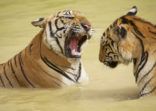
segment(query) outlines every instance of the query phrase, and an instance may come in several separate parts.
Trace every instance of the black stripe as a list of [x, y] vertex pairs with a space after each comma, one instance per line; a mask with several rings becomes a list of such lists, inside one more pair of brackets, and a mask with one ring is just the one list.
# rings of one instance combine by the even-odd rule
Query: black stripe
[[42, 41], [40, 39], [40, 57], [43, 62], [50, 68], [62, 75], [68, 79], [74, 82], [75, 84], [75, 81], [71, 78], [62, 70], [48, 60], [47, 58], [43, 57], [42, 58], [41, 51], [41, 47]]
[[115, 53], [113, 52], [108, 52], [107, 55], [109, 56], [113, 55], [113, 57]]
[[[54, 34], [58, 37], [61, 38], [63, 38], [56, 33], [60, 31], [63, 30], [64, 33], [66, 33], [64, 32], [67, 31], [62, 29], [65, 29], [65, 27], [61, 27], [59, 28], [57, 24], [58, 24], [58, 20], [60, 20], [63, 25], [64, 25], [66, 24], [62, 21], [64, 20], [57, 19], [55, 21], [55, 26], [57, 30], [56, 30]], [[51, 25], [51, 27], [52, 27], [52, 26]]]
[[119, 46], [119, 45], [117, 45], [117, 51], [120, 55]]
[[60, 29], [57, 24], [58, 24], [58, 20], [60, 19], [56, 19], [55, 21], [55, 25], [57, 29], [57, 32], [54, 32], [57, 33], [59, 31], [64, 29], [64, 27], [60, 27]]
[[33, 44], [30, 44], [29, 47], [29, 52], [31, 56], [32, 48]]
[[60, 36], [56, 33], [57, 34], [55, 34], [57, 38], [63, 38]]
[[153, 34], [155, 36], [151, 36], [151, 38], [156, 39], [156, 32], [152, 31], [149, 26], [148, 28], [149, 32]]
[[142, 32], [139, 31], [138, 28], [132, 20], [129, 20], [123, 17], [121, 17], [123, 25], [124, 24], [126, 24], [130, 23], [133, 27], [135, 32], [142, 37], [144, 37], [144, 34], [143, 36]]
[[5, 66], [4, 64], [3, 71], [4, 69], [4, 74], [11, 87], [13, 88], [13, 86], [7, 75]]
[[156, 90], [156, 88], [155, 86], [152, 90], [147, 93], [141, 94], [140, 95], [140, 96], [144, 96], [149, 94]]
[[59, 14], [62, 12], [60, 11], [58, 12], [56, 17], [59, 17]]
[[[139, 41], [141, 45], [142, 50], [141, 51], [142, 54], [141, 54], [143, 57], [144, 53], [144, 46], [143, 42], [139, 37], [139, 36], [132, 32]], [[142, 58], [142, 57], [141, 57], [141, 58]]]
[[[136, 71], [134, 75], [135, 75], [135, 81], [137, 82], [139, 75], [140, 72], [144, 67], [147, 62], [148, 58], [148, 53], [146, 51], [145, 54], [144, 53], [141, 59], [140, 64], [138, 66], [139, 69]], [[140, 65], [140, 69], [139, 67]]]
[[[129, 22], [129, 20], [124, 17], [121, 17], [122, 22], [121, 20], [122, 24], [128, 24]], [[119, 18], [119, 20], [120, 20], [120, 19]]]
[[53, 37], [54, 37], [54, 34], [52, 30], [51, 22], [52, 21], [48, 22], [48, 24], [50, 32], [50, 36]]
[[140, 91], [140, 93], [144, 91], [144, 90], [154, 77], [151, 77], [144, 85]]
[[137, 61], [137, 59], [135, 57], [133, 60], [134, 67], [136, 65]]
[[79, 67], [78, 76], [76, 80], [78, 83], [78, 81], [81, 76], [81, 71], [82, 67], [80, 62]]
[[140, 32], [135, 24], [133, 22], [131, 23], [133, 27], [135, 32], [139, 35], [141, 36], [139, 37], [143, 37], [144, 39], [144, 37], [143, 33]]
[[65, 24], [65, 23], [61, 18], [60, 21], [61, 21], [64, 26]]
[[68, 14], [71, 15], [70, 10], [68, 10]]
[[75, 81], [71, 78], [62, 70], [56, 66], [52, 63], [45, 57], [44, 58], [41, 56], [42, 61], [49, 67], [54, 70], [68, 79], [74, 82], [75, 84]]
[[56, 38], [56, 41], [58, 45], [61, 50], [62, 55], [63, 53], [63, 49], [60, 44], [58, 38]]
[[151, 23], [151, 22], [143, 20], [144, 19], [138, 18], [135, 17], [134, 20], [136, 20], [145, 24], [149, 24], [150, 26], [154, 27], [156, 26]]
[[10, 64], [11, 70], [15, 78], [19, 85], [20, 85], [20, 82], [17, 77], [15, 71], [13, 67], [12, 62], [10, 62]]
[[[141, 53], [141, 58], [140, 62], [138, 66], [139, 70], [138, 68], [134, 74], [135, 77], [135, 81], [137, 81], [139, 72], [142, 70], [146, 63], [148, 59], [148, 52], [144, 52], [144, 47], [143, 42], [139, 37], [139, 36], [135, 34], [137, 33], [132, 32], [139, 41], [141, 45], [141, 49], [142, 47], [141, 51], [142, 55]], [[143, 60], [144, 62], [142, 65]], [[140, 64], [141, 66], [139, 69]], [[136, 60], [138, 61], [137, 58]], [[136, 65], [135, 63], [134, 65]]]
[[21, 55], [21, 52], [20, 52], [18, 57], [19, 61], [19, 65], [21, 69], [21, 71], [24, 77], [29, 84], [34, 88], [34, 86], [27, 77], [24, 71], [23, 67], [23, 63]]
[[116, 46], [115, 45], [115, 43], [112, 39], [111, 42], [112, 47]]
[[[56, 77], [52, 75], [49, 74], [40, 67], [45, 74], [48, 74], [46, 75], [60, 82], [61, 84], [62, 82], [65, 86], [65, 83]], [[61, 85], [54, 81], [56, 85], [57, 84], [58, 86], [62, 86]]]
[[[58, 24], [58, 20], [60, 20], [63, 25], [64, 25], [66, 24], [62, 21], [64, 20], [57, 19], [55, 21], [55, 26], [57, 30], [56, 30], [54, 34], [55, 34], [56, 38], [58, 38], [56, 37], [63, 38], [56, 33], [62, 30], [63, 30], [64, 34], [65, 32], [66, 31], [62, 29], [65, 29], [65, 27], [61, 27], [59, 28], [57, 24]], [[51, 25], [51, 27], [52, 27], [52, 26]]]
[[58, 19], [55, 20], [55, 25], [57, 30], [54, 32], [53, 32], [52, 28], [52, 24], [50, 20], [48, 23], [48, 24], [50, 32], [50, 36], [56, 38], [58, 37], [55, 36], [57, 32], [64, 29], [64, 27], [59, 28], [57, 25], [57, 21]]
[[113, 51], [113, 48], [109, 45], [111, 44], [107, 44], [104, 46], [108, 49], [106, 50], [110, 49], [110, 51]]
[[106, 33], [109, 33], [109, 29], [110, 31], [109, 26], [106, 30]]
[[117, 62], [118, 58], [118, 54], [115, 55], [114, 53], [114, 58]]
[[53, 33], [52, 29], [51, 22], [48, 22], [49, 27], [50, 31], [50, 36], [55, 38], [56, 42], [60, 49], [62, 54], [63, 54], [63, 48], [61, 46], [57, 37], [55, 37], [53, 36], [57, 33]]
[[5, 86], [4, 82], [1, 76], [0, 77], [1, 82], [3, 86], [4, 88]]
[[149, 75], [152, 70], [153, 72], [154, 67], [155, 69], [156, 64], [156, 62], [149, 71], [140, 79], [138, 83], [140, 83], [143, 79]]
[[149, 32], [155, 35], [156, 35], [156, 32], [154, 32], [149, 29]]
[[105, 31], [103, 34], [103, 39], [105, 37], [106, 33]]
[[[41, 45], [42, 41], [40, 39], [40, 56], [42, 60], [43, 58], [41, 55]], [[59, 79], [52, 76], [54, 78], [58, 80], [64, 84], [66, 84], [64, 82], [59, 80]], [[43, 62], [44, 62], [44, 61], [43, 60]], [[49, 67], [50, 67], [50, 66], [49, 65]], [[46, 72], [46, 74], [47, 74], [47, 73]], [[51, 76], [51, 75], [50, 74], [50, 76]]]

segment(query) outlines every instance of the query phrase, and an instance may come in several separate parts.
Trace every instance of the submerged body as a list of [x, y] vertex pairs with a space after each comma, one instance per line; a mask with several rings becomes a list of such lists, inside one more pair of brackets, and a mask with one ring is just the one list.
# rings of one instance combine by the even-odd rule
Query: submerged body
[[[34, 38], [30, 44], [22, 51], [7, 62], [0, 65], [0, 86], [8, 88], [26, 87], [35, 88], [54, 88], [71, 85], [84, 82], [88, 80], [88, 77], [82, 65], [81, 60], [80, 50], [78, 51], [77, 47], [81, 48], [81, 46], [88, 38], [88, 31], [91, 29], [80, 29], [83, 31], [73, 31], [73, 26], [75, 30], [75, 24], [78, 26], [84, 24], [89, 27], [90, 25], [86, 18], [76, 14], [78, 13], [73, 11], [67, 10], [60, 12], [55, 16], [49, 17], [45, 19], [43, 18], [32, 22], [33, 25], [43, 28]], [[72, 18], [68, 17], [72, 16]], [[75, 19], [77, 19], [76, 21], [75, 23]], [[85, 40], [81, 40], [85, 38]], [[73, 50], [75, 51], [73, 54]]]
[[117, 66], [120, 62], [126, 64], [132, 61], [133, 61], [134, 65], [134, 74], [136, 82], [139, 88], [140, 93], [140, 97], [141, 96], [152, 94], [156, 95], [156, 26], [134, 15], [137, 13], [137, 8], [133, 7], [127, 14], [117, 19], [106, 31], [101, 38], [101, 43], [99, 57], [100, 61], [104, 63], [104, 64], [113, 68]]

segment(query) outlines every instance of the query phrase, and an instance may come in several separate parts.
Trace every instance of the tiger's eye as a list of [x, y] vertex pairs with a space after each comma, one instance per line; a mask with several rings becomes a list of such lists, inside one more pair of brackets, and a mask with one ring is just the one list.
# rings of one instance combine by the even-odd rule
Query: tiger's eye
[[127, 32], [125, 28], [121, 27], [119, 34], [120, 33], [121, 38], [125, 38], [127, 34]]
[[125, 28], [123, 27], [118, 27], [116, 30], [117, 35], [121, 38], [125, 38], [127, 34], [127, 32]]

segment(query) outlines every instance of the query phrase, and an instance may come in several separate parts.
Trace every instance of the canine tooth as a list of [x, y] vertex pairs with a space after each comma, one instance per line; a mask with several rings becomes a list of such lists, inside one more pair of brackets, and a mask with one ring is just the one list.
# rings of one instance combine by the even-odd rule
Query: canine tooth
[[74, 48], [72, 51], [72, 55], [75, 55], [76, 51]]
[[78, 52], [74, 49], [72, 51], [72, 55], [76, 55], [80, 56], [82, 54]]
[[77, 55], [81, 56], [80, 55], [82, 54], [78, 52], [77, 51]]

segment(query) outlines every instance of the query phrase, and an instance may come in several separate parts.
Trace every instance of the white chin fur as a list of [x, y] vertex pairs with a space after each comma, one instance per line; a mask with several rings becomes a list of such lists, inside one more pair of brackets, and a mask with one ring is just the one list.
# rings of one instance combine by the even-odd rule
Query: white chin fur
[[132, 53], [129, 52], [124, 50], [123, 48], [119, 48], [121, 49], [119, 50], [122, 57], [124, 61], [122, 61], [126, 64], [127, 64], [132, 61]]
[[94, 29], [90, 29], [88, 33], [89, 33], [90, 37], [91, 36], [95, 33], [95, 30]]

